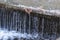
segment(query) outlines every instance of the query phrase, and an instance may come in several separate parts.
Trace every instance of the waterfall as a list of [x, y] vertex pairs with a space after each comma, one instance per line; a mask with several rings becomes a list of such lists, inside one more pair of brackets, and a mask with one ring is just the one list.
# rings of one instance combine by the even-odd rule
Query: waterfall
[[60, 31], [59, 33], [60, 20], [59, 22], [60, 19], [56, 17], [51, 17], [53, 16], [49, 17], [51, 16], [41, 15], [36, 13], [36, 14], [33, 13], [29, 14], [23, 11], [13, 10], [8, 9], [4, 8], [0, 8], [0, 40], [56, 40], [57, 36], [58, 33], [59, 35]]

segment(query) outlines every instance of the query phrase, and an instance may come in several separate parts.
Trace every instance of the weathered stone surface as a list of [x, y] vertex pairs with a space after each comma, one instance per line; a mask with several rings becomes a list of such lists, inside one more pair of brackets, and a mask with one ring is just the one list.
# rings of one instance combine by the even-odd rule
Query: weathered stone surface
[[60, 0], [4, 0], [0, 0], [0, 2], [5, 2], [6, 1], [7, 5], [9, 3], [18, 4], [22, 4], [23, 5], [36, 7], [43, 6], [43, 8], [48, 9], [60, 9], [60, 5], [58, 4], [60, 4]]

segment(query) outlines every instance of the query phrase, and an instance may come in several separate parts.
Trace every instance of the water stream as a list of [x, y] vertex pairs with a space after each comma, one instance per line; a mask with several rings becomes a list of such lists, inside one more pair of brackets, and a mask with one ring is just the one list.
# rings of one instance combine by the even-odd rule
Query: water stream
[[12, 10], [8, 10], [4, 8], [0, 8], [0, 40], [56, 40], [57, 36], [56, 37], [57, 33], [59, 33], [59, 31], [58, 31], [59, 29], [56, 29], [60, 26], [59, 23], [60, 23], [58, 17], [57, 19], [53, 18], [50, 19], [44, 16], [43, 16], [36, 14], [29, 14], [25, 12], [21, 11]]

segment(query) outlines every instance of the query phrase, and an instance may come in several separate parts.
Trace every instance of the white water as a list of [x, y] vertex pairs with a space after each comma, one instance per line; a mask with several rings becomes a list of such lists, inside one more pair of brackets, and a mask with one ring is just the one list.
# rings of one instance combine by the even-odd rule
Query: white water
[[10, 38], [12, 40], [15, 38], [20, 38], [18, 39], [22, 38], [31, 39], [29, 38], [33, 39], [38, 37], [38, 34], [32, 35], [33, 34], [22, 33], [14, 31], [15, 30], [9, 31], [0, 29], [0, 40], [3, 39], [4, 40], [8, 40]]
[[[3, 11], [3, 13], [1, 11], [0, 16], [2, 17], [0, 18], [0, 40], [8, 40], [9, 38], [10, 40], [14, 40], [15, 38], [18, 38], [18, 40], [21, 40], [21, 38], [23, 38], [23, 40], [26, 39], [26, 40], [29, 39], [30, 40], [30, 39], [33, 39], [33, 40], [40, 40], [40, 38], [45, 40], [46, 39], [47, 40], [51, 39], [51, 40], [55, 40], [56, 39], [56, 35], [55, 35], [57, 30], [56, 28], [57, 27], [57, 23], [54, 20], [49, 21], [48, 19], [46, 19], [43, 16], [42, 19], [39, 18], [37, 17], [38, 15], [35, 16], [35, 15], [32, 16], [32, 15], [29, 15], [27, 16], [28, 15], [22, 12], [18, 12], [18, 11], [12, 11], [11, 13], [8, 14], [6, 13], [5, 12], [4, 8], [2, 11]], [[50, 35], [49, 32], [51, 32], [50, 30], [52, 30], [53, 33], [54, 35]], [[48, 27], [51, 28], [47, 31], [47, 30], [44, 29], [48, 29]], [[44, 34], [44, 30], [46, 31], [46, 34]], [[45, 25], [48, 25], [46, 26], [47, 28], [45, 28]], [[40, 29], [41, 28], [41, 31], [39, 31]], [[40, 24], [41, 24], [41, 27], [40, 27]], [[45, 21], [47, 22], [45, 23]], [[51, 11], [51, 12], [53, 12]], [[40, 22], [40, 21], [42, 21]], [[56, 30], [54, 31], [54, 30]], [[48, 32], [48, 31], [50, 31]], [[46, 20], [47, 20], [47, 21]], [[52, 26], [51, 26], [52, 25]], [[40, 27], [40, 28], [39, 28]], [[38, 29], [39, 28], [39, 29]], [[49, 35], [48, 34], [49, 34]]]

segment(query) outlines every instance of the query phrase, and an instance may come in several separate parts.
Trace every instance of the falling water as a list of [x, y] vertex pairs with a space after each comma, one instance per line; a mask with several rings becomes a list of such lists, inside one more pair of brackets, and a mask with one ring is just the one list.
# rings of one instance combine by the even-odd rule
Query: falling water
[[[38, 14], [33, 14], [35, 13], [29, 14], [23, 11], [14, 10], [10, 10], [5, 8], [0, 8], [0, 40], [55, 40], [57, 38], [57, 34], [59, 34], [60, 33], [59, 30], [60, 22], [59, 21], [60, 19], [59, 18], [47, 16]], [[57, 30], [57, 28], [58, 28], [58, 29]]]
[[42, 38], [43, 40], [43, 36], [44, 26], [44, 18], [42, 18]]

